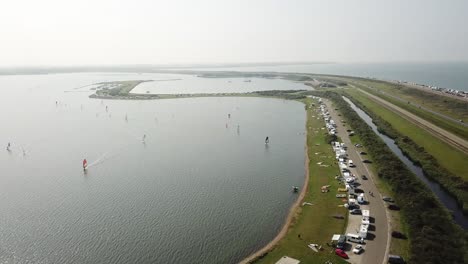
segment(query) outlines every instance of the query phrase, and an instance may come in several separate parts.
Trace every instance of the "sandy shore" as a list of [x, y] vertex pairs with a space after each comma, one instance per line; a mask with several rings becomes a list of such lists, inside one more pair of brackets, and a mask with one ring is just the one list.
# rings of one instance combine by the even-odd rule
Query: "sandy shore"
[[308, 188], [309, 178], [309, 160], [308, 151], [307, 138], [306, 137], [305, 158], [305, 181], [302, 189], [296, 201], [292, 206], [289, 211], [289, 213], [283, 226], [281, 230], [272, 241], [259, 250], [250, 255], [239, 263], [243, 263], [241, 264], [251, 263], [258, 258], [263, 255], [272, 250], [277, 243], [286, 235], [289, 228], [293, 220], [297, 210], [300, 206], [304, 198]]

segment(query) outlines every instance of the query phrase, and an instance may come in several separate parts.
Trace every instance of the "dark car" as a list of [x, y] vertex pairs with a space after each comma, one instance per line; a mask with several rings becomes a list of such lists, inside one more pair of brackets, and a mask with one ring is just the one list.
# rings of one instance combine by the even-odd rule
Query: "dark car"
[[388, 205], [388, 208], [391, 210], [396, 210], [396, 211], [400, 210], [400, 207], [396, 205], [392, 204]]
[[350, 211], [358, 209], [360, 209], [360, 206], [356, 204], [348, 206], [348, 208]]
[[359, 209], [354, 209], [350, 211], [350, 214], [357, 215], [363, 214], [361, 213], [363, 212]]
[[400, 239], [407, 239], [406, 235], [405, 235], [402, 233], [398, 231], [392, 231], [391, 236], [392, 234], [392, 237]]
[[368, 179], [366, 175], [362, 175], [361, 177], [363, 180], [367, 180]]
[[367, 153], [363, 151], [358, 153], [362, 155], [367, 155]]
[[385, 197], [381, 198], [384, 200], [382, 201], [391, 202], [391, 203], [395, 201], [390, 197], [383, 196]]
[[354, 190], [355, 193], [364, 193], [364, 191], [362, 189], [356, 188]]
[[404, 264], [406, 263], [402, 257], [397, 255], [389, 255], [388, 258], [388, 263], [393, 264]]
[[340, 235], [340, 237], [338, 239], [336, 246], [337, 249], [343, 249], [345, 248], [347, 243], [346, 242], [346, 236], [344, 235]]
[[372, 161], [365, 159], [367, 160], [363, 160], [363, 163], [372, 163]]

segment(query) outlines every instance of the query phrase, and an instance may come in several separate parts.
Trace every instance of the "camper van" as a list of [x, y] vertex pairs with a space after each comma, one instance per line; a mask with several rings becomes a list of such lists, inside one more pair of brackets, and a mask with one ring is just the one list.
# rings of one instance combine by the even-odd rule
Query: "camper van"
[[363, 238], [356, 234], [349, 233], [345, 236], [347, 237], [347, 241], [354, 242], [356, 243], [363, 244], [365, 243]]

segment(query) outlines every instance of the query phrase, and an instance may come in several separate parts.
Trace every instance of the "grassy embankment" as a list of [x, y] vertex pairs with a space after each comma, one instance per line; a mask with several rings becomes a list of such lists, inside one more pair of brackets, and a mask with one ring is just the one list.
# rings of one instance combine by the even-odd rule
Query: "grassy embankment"
[[443, 142], [400, 116], [374, 102], [362, 93], [354, 89], [349, 89], [345, 92], [361, 108], [369, 114], [382, 132], [393, 138], [402, 150], [412, 161], [421, 166], [426, 176], [441, 183], [444, 188], [454, 195], [462, 206], [464, 212], [468, 213], [468, 167], [466, 162], [468, 159], [467, 155]]
[[357, 134], [359, 134], [363, 144], [367, 147], [368, 153], [372, 156], [373, 164], [379, 178], [388, 184], [395, 196], [396, 203], [401, 207], [401, 219], [406, 222], [405, 227], [410, 241], [409, 256], [409, 263], [464, 263], [468, 260], [467, 253], [467, 240], [466, 233], [454, 223], [449, 213], [426, 186], [413, 174], [358, 115], [351, 108], [341, 97], [338, 93], [330, 92], [315, 92], [316, 95], [330, 98], [340, 109], [342, 113]]
[[[339, 173], [338, 167], [334, 163], [335, 159], [330, 145], [326, 143], [326, 130], [321, 129], [324, 125], [323, 119], [319, 117], [318, 113], [315, 107], [310, 108], [313, 101], [310, 99], [305, 100], [307, 108], [307, 140], [309, 160], [309, 181], [308, 188], [303, 202], [309, 202], [314, 205], [306, 205], [298, 208], [294, 219], [290, 226], [286, 235], [269, 253], [253, 263], [274, 263], [279, 260], [282, 256], [289, 256], [301, 260], [301, 263], [323, 263], [328, 260], [334, 263], [345, 263], [342, 259], [334, 255], [332, 248], [325, 244], [330, 241], [333, 234], [339, 234], [343, 233], [345, 229], [346, 219], [337, 219], [332, 216], [337, 215], [341, 215], [347, 218], [347, 209], [338, 206], [344, 203], [334, 196], [341, 185], [338, 181], [334, 179], [335, 175]], [[311, 243], [319, 244], [323, 246], [324, 251], [315, 252], [306, 246]], [[320, 187], [325, 185], [331, 185], [329, 193], [321, 193]], [[329, 166], [327, 167], [316, 164], [320, 162]], [[300, 233], [301, 237], [297, 237]]]
[[[444, 115], [457, 119], [468, 120], [468, 103], [457, 99], [449, 98], [428, 92], [424, 92], [417, 89], [410, 88], [400, 85], [389, 83], [358, 80], [353, 82], [356, 86], [384, 99], [389, 102], [409, 111], [418, 116], [448, 131], [465, 139], [468, 139], [468, 127], [458, 122], [455, 122], [434, 114], [424, 109], [427, 108]], [[396, 96], [402, 100], [399, 100], [391, 96]], [[424, 107], [420, 109], [419, 104]], [[368, 88], [370, 87], [375, 89]]]
[[449, 97], [439, 94], [408, 87], [402, 84], [397, 84], [383, 81], [358, 78], [352, 78], [352, 81], [375, 88], [386, 93], [396, 96], [405, 101], [423, 106], [435, 111], [453, 118], [468, 121], [468, 110], [466, 101], [463, 101], [459, 99]]

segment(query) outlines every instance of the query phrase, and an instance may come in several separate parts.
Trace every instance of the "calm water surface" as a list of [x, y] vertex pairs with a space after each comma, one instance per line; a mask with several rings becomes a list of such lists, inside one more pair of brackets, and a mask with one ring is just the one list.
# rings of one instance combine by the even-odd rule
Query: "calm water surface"
[[[86, 74], [0, 76], [0, 120], [2, 124], [0, 142], [3, 146], [0, 152], [0, 262], [65, 263], [234, 263], [271, 240], [281, 227], [291, 205], [298, 197], [290, 191], [293, 185], [302, 186], [304, 178], [305, 113], [303, 105], [297, 102], [262, 98], [206, 98], [151, 101], [105, 101], [88, 99], [90, 92], [82, 86], [101, 81], [143, 79], [154, 79], [159, 76], [144, 76], [133, 74]], [[84, 174], [80, 164], [85, 157], [90, 164], [88, 172]], [[7, 142], [12, 142], [12, 152], [5, 151]], [[270, 136], [270, 145], [264, 145], [264, 136]], [[146, 133], [146, 143], [141, 141]]]
[[131, 93], [147, 93], [147, 92], [156, 94], [179, 93], [219, 93], [220, 91], [228, 93], [241, 93], [254, 91], [271, 90], [302, 90], [311, 89], [311, 87], [299, 82], [294, 82], [282, 79], [248, 78], [203, 78], [191, 75], [187, 75], [165, 74], [166, 79], [158, 78], [154, 78], [155, 81], [142, 83], [133, 89]]

